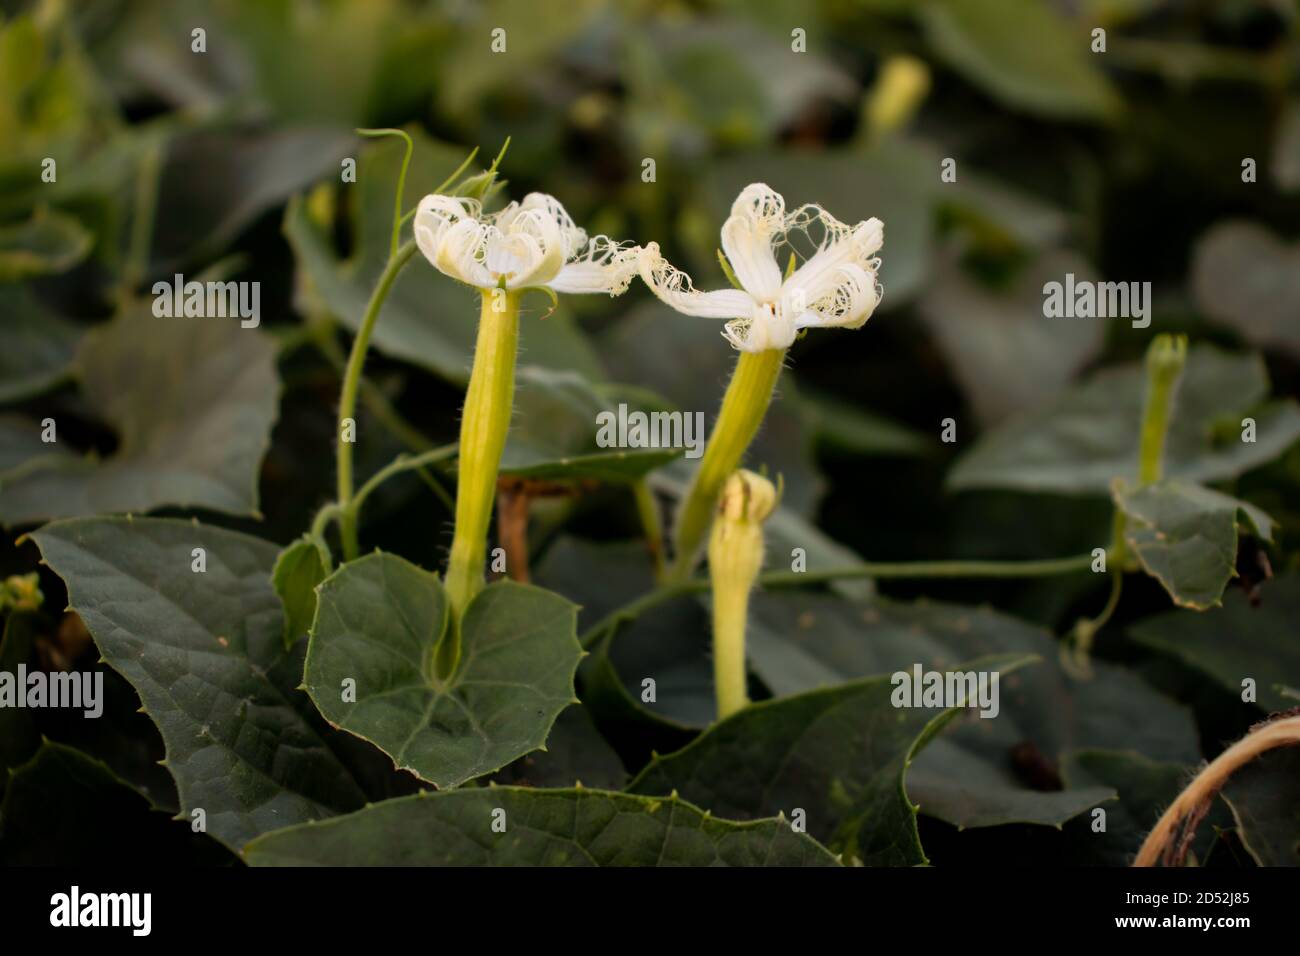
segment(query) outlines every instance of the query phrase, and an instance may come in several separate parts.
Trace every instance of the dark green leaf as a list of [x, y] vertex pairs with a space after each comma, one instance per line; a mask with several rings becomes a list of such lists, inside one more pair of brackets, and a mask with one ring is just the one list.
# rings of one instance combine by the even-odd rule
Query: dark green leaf
[[1272, 520], [1252, 505], [1204, 487], [1185, 482], [1167, 481], [1131, 488], [1122, 479], [1115, 482], [1113, 496], [1117, 507], [1128, 516], [1124, 538], [1147, 572], [1158, 579], [1178, 606], [1200, 610], [1219, 605], [1225, 586], [1236, 573], [1238, 514], [1245, 514], [1255, 534], [1268, 541], [1272, 538]]
[[326, 720], [381, 747], [401, 770], [409, 770], [444, 789], [497, 770], [518, 757], [542, 747], [559, 712], [574, 701], [573, 677], [582, 653], [575, 635], [577, 607], [558, 595], [533, 586], [502, 582], [489, 586], [471, 602], [462, 621], [462, 659], [454, 675], [444, 683], [432, 675], [433, 650], [449, 625], [449, 605], [438, 577], [394, 555], [375, 553], [340, 567], [318, 589], [318, 608], [307, 655], [305, 685]]
[[1244, 847], [1261, 867], [1300, 866], [1300, 747], [1292, 746], [1265, 753], [1233, 774], [1222, 793], [1236, 821]]
[[1091, 58], [1088, 31], [1064, 21], [1049, 5], [1033, 0], [983, 0], [975, 4], [959, 0], [928, 0], [920, 8], [929, 43], [948, 64], [1008, 106], [1055, 119], [1096, 119], [1114, 112], [1119, 102], [1107, 78]]
[[[45, 561], [68, 584], [69, 604], [84, 620], [106, 662], [131, 683], [166, 741], [168, 767], [176, 780], [182, 813], [205, 809], [209, 834], [235, 849], [262, 832], [354, 809], [365, 801], [360, 787], [327, 742], [310, 700], [294, 689], [301, 679], [301, 658], [285, 653], [280, 604], [269, 582], [277, 548], [261, 540], [191, 522], [163, 519], [100, 518], [59, 521], [32, 533]], [[206, 572], [192, 572], [194, 548], [205, 549]]]
[[1211, 677], [1235, 697], [1243, 695], [1243, 680], [1253, 681], [1258, 705], [1266, 710], [1284, 710], [1295, 706], [1295, 700], [1287, 697], [1282, 688], [1300, 686], [1300, 643], [1295, 640], [1295, 627], [1300, 618], [1300, 576], [1293, 572], [1282, 575], [1260, 586], [1260, 604], [1254, 608], [1244, 592], [1233, 588], [1224, 597], [1222, 606], [1199, 614], [1173, 611], [1140, 620], [1128, 628], [1133, 638], [1142, 645], [1173, 656]]
[[[895, 707], [891, 699], [895, 687], [889, 677], [878, 677], [752, 705], [716, 725], [677, 753], [655, 758], [629, 786], [630, 791], [649, 795], [676, 792], [726, 818], [764, 817], [782, 813], [796, 821], [803, 810], [809, 834], [866, 865], [914, 865], [926, 862], [903, 777], [916, 755], [960, 709]], [[1034, 660], [1030, 657], [998, 657], [976, 662], [970, 668], [1007, 672]], [[1091, 799], [1104, 799], [1108, 792], [1099, 791]]]
[[[816, 842], [774, 819], [742, 824], [719, 820], [676, 798], [652, 799], [588, 789], [538, 791], [526, 788], [498, 787], [419, 795], [377, 804], [333, 822], [290, 828], [252, 842], [243, 854], [250, 865], [547, 866], [834, 866], [836, 860]], [[493, 831], [494, 816], [505, 823], [505, 832]]]
[[256, 514], [258, 473], [277, 413], [279, 390], [274, 344], [256, 328], [242, 328], [236, 318], [159, 318], [143, 310], [129, 313], [86, 334], [78, 351], [77, 366], [87, 401], [119, 433], [116, 453], [101, 462], [66, 455], [43, 466], [25, 469], [20, 477], [0, 478], [0, 521], [7, 525], [28, 524], [49, 518], [117, 512], [143, 512], [165, 506], [200, 507], [237, 514]]
[[999, 717], [959, 725], [926, 748], [908, 775], [908, 792], [925, 813], [962, 828], [1020, 822], [1057, 826], [1105, 798], [1092, 788], [1063, 790], [1057, 777], [1062, 754], [1084, 747], [1131, 748], [1156, 759], [1192, 763], [1200, 758], [1191, 714], [1160, 695], [1123, 668], [1096, 660], [1092, 678], [1073, 677], [1060, 666], [1057, 640], [1041, 629], [992, 610], [926, 602], [910, 605], [888, 602], [852, 603], [822, 595], [775, 591], [754, 596], [747, 648], [753, 670], [776, 694], [790, 694], [865, 676], [910, 671], [917, 662], [927, 669], [944, 670], [961, 661], [992, 655], [1033, 654], [1043, 663], [1007, 676], [1000, 686]]
[[108, 766], [66, 745], [44, 741], [30, 761], [14, 771], [0, 808], [0, 863], [7, 866], [73, 866], [118, 867], [147, 853], [149, 859], [174, 865], [220, 864], [233, 861], [217, 844], [193, 830], [190, 818], [172, 819], [151, 807], [146, 799], [120, 780]]
[[[1066, 494], [1106, 494], [1114, 477], [1131, 477], [1137, 473], [1139, 434], [1145, 390], [1145, 373], [1140, 362], [1103, 370], [1071, 389], [1043, 409], [1029, 411], [986, 434], [957, 463], [947, 479], [950, 489], [1005, 488]], [[1300, 438], [1300, 408], [1291, 400], [1264, 404], [1270, 387], [1265, 366], [1258, 356], [1229, 354], [1206, 344], [1191, 348], [1179, 386], [1167, 438], [1164, 476], [1203, 483], [1235, 477], [1278, 456]], [[1242, 442], [1242, 417], [1251, 415], [1256, 421], [1256, 442]]]

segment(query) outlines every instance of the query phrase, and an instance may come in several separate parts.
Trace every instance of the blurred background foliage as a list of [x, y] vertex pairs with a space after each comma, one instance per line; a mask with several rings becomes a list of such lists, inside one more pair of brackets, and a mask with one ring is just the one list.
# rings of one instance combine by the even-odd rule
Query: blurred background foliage
[[[793, 349], [779, 398], [749, 460], [785, 477], [784, 526], [772, 566], [784, 564], [785, 544], [886, 561], [940, 557], [1037, 558], [1087, 551], [1109, 537], [1110, 505], [1104, 490], [958, 486], [952, 465], [997, 428], [1051, 404], [1095, 369], [1139, 358], [1155, 331], [1183, 332], [1231, 351], [1258, 351], [1278, 396], [1300, 384], [1300, 6], [1287, 0], [91, 0], [0, 1], [0, 480], [34, 452], [17, 423], [57, 412], [71, 443], [108, 463], [87, 481], [0, 484], [0, 519], [17, 528], [56, 514], [201, 506], [204, 516], [286, 544], [330, 495], [337, 368], [385, 256], [400, 143], [361, 140], [354, 127], [402, 127], [417, 139], [406, 207], [477, 147], [491, 157], [507, 138], [503, 172], [514, 197], [536, 189], [554, 193], [589, 231], [656, 242], [706, 288], [722, 285], [716, 232], [739, 187], [765, 180], [794, 203], [819, 202], [847, 222], [878, 215], [886, 224], [882, 308], [858, 333], [811, 334]], [[620, 299], [570, 297], [540, 322], [547, 303], [526, 302], [521, 407], [509, 455], [523, 468], [589, 446], [590, 388], [713, 415], [734, 356], [709, 322], [661, 307], [640, 285]], [[358, 451], [363, 475], [398, 451], [453, 439], [476, 316], [474, 298], [419, 261], [404, 273], [378, 325]], [[240, 412], [252, 447], [232, 450], [226, 492], [138, 499], [123, 488], [157, 487], [158, 463], [139, 451], [159, 391], [141, 407], [112, 398], [143, 379], [163, 390], [238, 369], [257, 379]], [[261, 281], [261, 343], [243, 345], [225, 372], [204, 365], [204, 348], [191, 347], [193, 365], [165, 372], [169, 354], [150, 323], [129, 320], [150, 287], [176, 273]], [[1169, 601], [1153, 580], [1135, 578], [1096, 652], [1135, 669], [1194, 709], [1208, 755], [1255, 718], [1204, 659], [1131, 638], [1128, 625], [1167, 610]], [[888, 584], [882, 591], [990, 603], [1059, 632], [1105, 600], [1091, 575], [1033, 583]], [[384, 487], [369, 505], [365, 542], [436, 568], [449, 541], [449, 511], [414, 475]], [[550, 551], [576, 546], [560, 527], [594, 540], [629, 537], [637, 530], [633, 507], [621, 488], [596, 484], [579, 496], [537, 501], [532, 542], [540, 565]], [[1224, 475], [1221, 486], [1268, 510], [1282, 525], [1271, 587], [1297, 589], [1300, 448]], [[1041, 283], [1068, 273], [1154, 287], [1152, 328], [1120, 320], [1045, 320]], [[956, 859], [982, 839], [932, 822], [931, 854]], [[242, 455], [257, 468], [261, 432], [272, 428], [257, 493], [234, 488]], [[2, 570], [31, 569], [33, 552], [5, 543]], [[1032, 829], [1023, 839], [1027, 858], [1057, 836]], [[211, 408], [167, 409], [190, 430]], [[1223, 408], [1235, 411], [1241, 383], [1224, 386]], [[357, 159], [357, 182], [342, 182], [340, 163]], [[939, 441], [942, 420], [956, 421], [957, 442]], [[941, 181], [942, 161], [955, 158], [956, 181]], [[493, 29], [505, 29], [506, 52], [492, 52]], [[205, 30], [205, 52], [192, 50], [192, 30]], [[57, 161], [57, 179], [42, 180], [43, 162]], [[1096, 27], [1105, 29], [1105, 52], [1093, 52]]]

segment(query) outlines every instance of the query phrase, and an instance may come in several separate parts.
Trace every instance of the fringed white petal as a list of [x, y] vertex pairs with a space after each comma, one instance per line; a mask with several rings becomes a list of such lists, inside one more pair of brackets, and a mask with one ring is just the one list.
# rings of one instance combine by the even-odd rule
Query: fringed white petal
[[774, 245], [782, 239], [786, 226], [784, 198], [765, 184], [755, 183], [746, 187], [733, 203], [731, 214], [722, 227], [721, 234], [722, 247], [741, 285], [756, 301], [773, 302], [781, 289], [782, 273], [774, 252]]
[[431, 264], [452, 278], [476, 285], [491, 285], [491, 278], [482, 264], [486, 247], [488, 227], [480, 221], [481, 207], [473, 200], [429, 194], [420, 201], [413, 225], [417, 246]]
[[788, 304], [789, 314], [795, 316], [794, 324], [797, 328], [816, 327], [859, 328], [866, 322], [879, 303], [883, 292], [877, 280], [875, 268], [865, 268], [855, 263], [846, 263], [829, 272], [819, 285], [826, 290], [818, 300], [801, 304], [791, 299]]
[[651, 243], [641, 250], [638, 269], [644, 282], [659, 299], [677, 311], [694, 316], [722, 319], [750, 319], [755, 305], [753, 298], [744, 291], [731, 289], [712, 292], [699, 292], [694, 289], [689, 276], [674, 267], [663, 258], [656, 243]]
[[874, 257], [883, 244], [883, 223], [875, 217], [851, 227], [839, 221], [819, 206], [805, 206], [796, 215], [805, 218], [808, 224], [819, 223], [823, 232], [817, 250], [784, 283], [782, 294], [788, 300], [801, 298], [809, 305], [820, 301], [832, 294], [840, 281], [839, 270], [842, 266], [852, 264], [874, 272], [878, 265]]
[[592, 238], [578, 257], [566, 263], [555, 279], [546, 284], [554, 291], [564, 293], [604, 293], [619, 295], [626, 291], [632, 279], [637, 274], [640, 248], [634, 245], [619, 243], [602, 234]]

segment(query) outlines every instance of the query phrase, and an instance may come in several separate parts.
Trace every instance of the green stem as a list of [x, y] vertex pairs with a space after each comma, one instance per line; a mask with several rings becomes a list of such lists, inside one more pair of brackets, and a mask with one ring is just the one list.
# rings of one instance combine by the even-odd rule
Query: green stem
[[414, 147], [412, 139], [404, 130], [393, 128], [367, 129], [356, 129], [356, 133], [369, 138], [398, 137], [405, 141], [405, 149], [397, 180], [390, 245], [390, 259], [397, 257], [399, 247], [401, 227], [405, 220], [402, 211], [405, 182]]
[[[1022, 561], [972, 561], [870, 562], [803, 572], [769, 572], [758, 576], [757, 584], [767, 587], [795, 586], [866, 577], [881, 579], [978, 578], [994, 579], [1046, 577], [1089, 570], [1093, 559], [1090, 553], [1063, 558]], [[608, 614], [584, 634], [581, 641], [587, 649], [613, 626], [637, 616], [663, 603], [681, 595], [706, 591], [712, 586], [708, 578], [689, 578], [679, 581], [670, 581]]]
[[689, 576], [697, 564], [702, 544], [710, 526], [718, 496], [727, 478], [735, 471], [764, 419], [786, 352], [774, 349], [757, 352], [741, 352], [698, 470], [681, 506], [676, 524], [674, 565], [668, 576], [670, 581], [681, 581]]
[[400, 248], [387, 264], [371, 297], [360, 327], [354, 339], [343, 379], [337, 427], [337, 502], [340, 508], [340, 532], [345, 560], [354, 560], [359, 554], [359, 543], [355, 511], [351, 507], [353, 496], [353, 466], [352, 443], [344, 440], [344, 425], [348, 419], [355, 421], [357, 396], [362, 378], [362, 371], [371, 336], [384, 302], [403, 267], [410, 261], [416, 250], [415, 242], [409, 241]]
[[1147, 385], [1140, 437], [1138, 482], [1143, 485], [1160, 481], [1162, 473], [1163, 458], [1174, 395], [1185, 363], [1187, 347], [1186, 336], [1158, 335], [1148, 349], [1146, 360]]
[[519, 294], [511, 291], [484, 289], [473, 365], [462, 416], [454, 535], [447, 568], [446, 587], [453, 614], [453, 625], [437, 648], [436, 673], [444, 678], [454, 672], [460, 656], [459, 621], [472, 599], [483, 588], [487, 538], [496, 491], [498, 471], [512, 412], [518, 333]]
[[455, 455], [458, 447], [455, 443], [428, 450], [415, 456], [402, 454], [370, 477], [356, 493], [351, 504], [353, 510], [359, 513], [365, 499], [388, 478], [405, 471], [420, 469], [427, 465], [447, 460]]
[[664, 563], [662, 533], [659, 513], [651, 490], [647, 481], [643, 477], [631, 485], [638, 514], [646, 541], [647, 548], [651, 554], [654, 564], [656, 580], [661, 580], [665, 570]]

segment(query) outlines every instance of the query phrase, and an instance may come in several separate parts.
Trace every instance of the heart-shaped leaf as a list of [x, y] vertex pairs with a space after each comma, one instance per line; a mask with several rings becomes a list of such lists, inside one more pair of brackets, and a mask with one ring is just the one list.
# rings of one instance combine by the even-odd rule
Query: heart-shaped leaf
[[[1145, 372], [1140, 362], [1102, 370], [1044, 407], [1011, 420], [981, 437], [974, 447], [960, 458], [947, 478], [950, 489], [1003, 488], [1064, 494], [1108, 494], [1112, 479], [1137, 475], [1140, 424], [1145, 392]], [[1256, 355], [1232, 355], [1205, 344], [1190, 349], [1166, 440], [1164, 476], [1201, 483], [1233, 478], [1280, 455], [1300, 437], [1300, 408], [1291, 400], [1268, 403], [1269, 381], [1263, 361]], [[1242, 441], [1242, 418], [1255, 418], [1254, 441]]]
[[309, 700], [294, 689], [301, 679], [301, 656], [285, 653], [280, 604], [268, 581], [277, 549], [270, 543], [230, 531], [173, 519], [91, 518], [54, 522], [31, 534], [45, 561], [67, 583], [70, 607], [82, 617], [106, 663], [130, 681], [165, 741], [167, 765], [176, 781], [182, 813], [204, 809], [208, 833], [235, 850], [260, 833], [362, 806], [366, 796], [339, 757]]
[[51, 518], [119, 512], [144, 512], [164, 506], [197, 507], [238, 514], [257, 513], [257, 478], [277, 412], [279, 389], [274, 344], [256, 328], [241, 328], [238, 320], [214, 318], [159, 318], [143, 307], [85, 334], [78, 351], [77, 368], [89, 407], [98, 410], [119, 435], [117, 452], [100, 462], [65, 454], [0, 480], [0, 522], [13, 527]]
[[1272, 540], [1272, 520], [1256, 507], [1227, 495], [1188, 482], [1164, 481], [1133, 488], [1119, 478], [1111, 489], [1117, 507], [1128, 516], [1124, 538], [1147, 572], [1159, 580], [1178, 606], [1202, 610], [1219, 604], [1226, 584], [1236, 573], [1238, 514], [1245, 514], [1256, 535], [1266, 540]]
[[[926, 862], [916, 827], [916, 808], [909, 799], [903, 777], [918, 752], [960, 711], [960, 707], [897, 707], [893, 702], [895, 687], [891, 677], [877, 677], [750, 706], [715, 725], [679, 752], [654, 759], [629, 786], [629, 791], [648, 795], [675, 792], [723, 817], [748, 819], [782, 813], [794, 820], [802, 816], [810, 835], [867, 865], [918, 865]], [[1030, 656], [988, 658], [957, 669], [1008, 672], [1033, 661]], [[1090, 801], [1108, 798], [1108, 790], [1087, 794]]]
[[576, 637], [577, 607], [557, 594], [532, 586], [503, 581], [487, 587], [470, 603], [461, 622], [462, 659], [455, 673], [443, 682], [432, 673], [433, 652], [449, 625], [449, 604], [438, 577], [397, 556], [377, 552], [344, 565], [319, 586], [317, 613], [307, 653], [305, 681], [307, 691], [328, 722], [376, 744], [401, 768], [446, 789], [497, 770], [518, 757], [542, 747], [559, 712], [575, 701], [573, 679], [582, 652]]
[[810, 837], [794, 832], [787, 823], [770, 819], [743, 824], [716, 819], [678, 798], [655, 799], [589, 789], [545, 790], [511, 787], [496, 787], [421, 794], [376, 804], [332, 822], [289, 828], [249, 843], [243, 857], [253, 866], [483, 866], [835, 866], [835, 858]]

